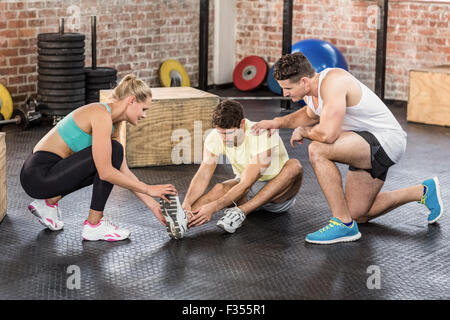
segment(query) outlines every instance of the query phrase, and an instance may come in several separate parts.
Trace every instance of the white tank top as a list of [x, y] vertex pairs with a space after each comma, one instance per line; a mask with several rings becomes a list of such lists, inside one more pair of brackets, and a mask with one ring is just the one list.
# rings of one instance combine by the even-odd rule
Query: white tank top
[[[362, 96], [360, 102], [354, 106], [347, 107], [342, 126], [342, 131], [367, 131], [373, 134], [378, 140], [388, 156], [393, 162], [398, 163], [406, 148], [406, 133], [402, 128], [391, 112], [378, 96], [365, 85], [355, 78], [359, 85], [362, 91]], [[319, 105], [315, 110], [311, 95], [306, 97], [307, 106], [317, 115], [320, 116], [322, 110], [323, 102], [320, 95], [321, 84], [326, 75], [332, 68], [328, 68], [319, 73], [318, 97]]]

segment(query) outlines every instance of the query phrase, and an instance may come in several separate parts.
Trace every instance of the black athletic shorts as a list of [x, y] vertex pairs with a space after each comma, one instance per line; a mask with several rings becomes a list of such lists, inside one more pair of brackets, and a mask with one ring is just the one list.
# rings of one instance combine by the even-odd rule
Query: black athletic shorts
[[[367, 131], [353, 131], [358, 134], [369, 143], [371, 152], [371, 159], [372, 169], [362, 169], [371, 174], [374, 179], [377, 178], [383, 181], [385, 181], [388, 170], [394, 163], [387, 155], [377, 139], [373, 134]], [[349, 165], [349, 170], [354, 171], [359, 169]]]

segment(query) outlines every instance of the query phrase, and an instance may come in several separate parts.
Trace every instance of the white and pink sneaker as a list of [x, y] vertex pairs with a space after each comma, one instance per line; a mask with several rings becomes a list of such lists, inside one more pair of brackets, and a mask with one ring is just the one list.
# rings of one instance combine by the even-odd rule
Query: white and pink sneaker
[[62, 216], [57, 203], [53, 205], [49, 204], [46, 200], [35, 199], [28, 207], [31, 212], [34, 215], [39, 219], [39, 222], [51, 230], [56, 231], [63, 229], [64, 223], [62, 220]]
[[130, 231], [126, 229], [118, 227], [111, 222], [104, 218], [103, 218], [95, 225], [91, 224], [88, 220], [85, 221], [82, 233], [83, 240], [94, 241], [100, 240], [111, 241], [118, 241], [127, 239], [130, 235]]

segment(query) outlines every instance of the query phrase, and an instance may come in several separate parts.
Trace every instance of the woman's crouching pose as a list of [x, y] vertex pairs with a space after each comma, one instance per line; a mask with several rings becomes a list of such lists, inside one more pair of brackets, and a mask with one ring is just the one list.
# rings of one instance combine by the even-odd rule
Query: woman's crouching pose
[[131, 232], [119, 227], [103, 217], [103, 210], [114, 185], [129, 189], [152, 211], [160, 222], [165, 226], [165, 222], [159, 203], [151, 197], [158, 197], [168, 201], [164, 195], [177, 194], [175, 187], [169, 184], [163, 185], [148, 185], [141, 181], [130, 171], [124, 158], [123, 148], [118, 139], [118, 126], [122, 120], [134, 125], [145, 116], [145, 112], [151, 105], [151, 90], [144, 82], [132, 75], [126, 75], [112, 92], [111, 100], [107, 103], [93, 103], [79, 108], [70, 113], [45, 135], [37, 144], [23, 165], [20, 176], [21, 185], [27, 194], [35, 200], [28, 207], [41, 223], [53, 231], [60, 230], [65, 226], [57, 202], [65, 196], [86, 186], [93, 185], [92, 195], [89, 214], [83, 225], [82, 237], [86, 240], [100, 240], [115, 241], [127, 239]]

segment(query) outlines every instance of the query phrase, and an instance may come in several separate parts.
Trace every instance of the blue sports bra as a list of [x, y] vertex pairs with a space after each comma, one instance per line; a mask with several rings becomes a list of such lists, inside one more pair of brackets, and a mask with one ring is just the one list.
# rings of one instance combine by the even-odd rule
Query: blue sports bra
[[[56, 127], [58, 132], [62, 138], [68, 146], [73, 152], [77, 152], [88, 147], [92, 145], [92, 136], [81, 130], [75, 122], [73, 118], [73, 110], [63, 120], [59, 121]], [[106, 103], [102, 103], [107, 109], [111, 115], [110, 107]], [[111, 132], [114, 133], [114, 125]]]

